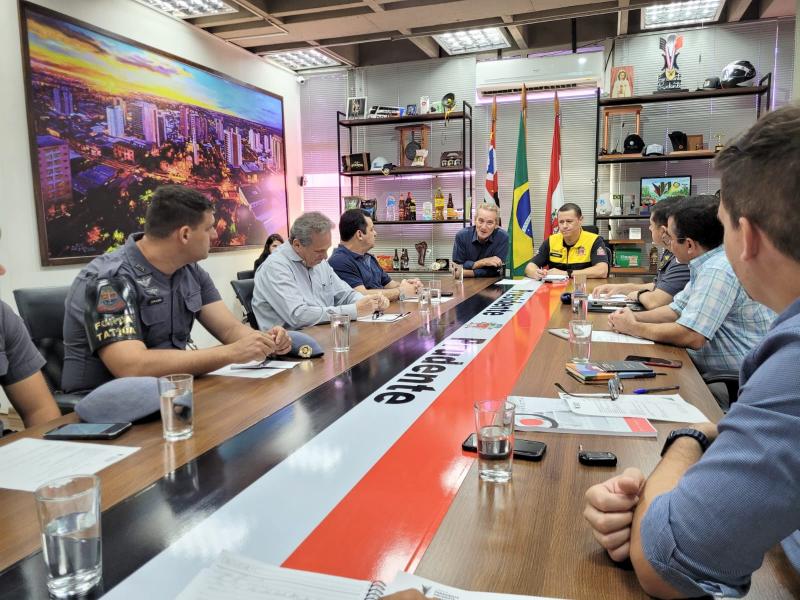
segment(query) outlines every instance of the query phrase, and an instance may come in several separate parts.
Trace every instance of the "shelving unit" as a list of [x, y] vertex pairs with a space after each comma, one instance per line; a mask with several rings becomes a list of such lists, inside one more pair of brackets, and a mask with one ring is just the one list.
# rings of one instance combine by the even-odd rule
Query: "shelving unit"
[[[594, 183], [594, 196], [595, 202], [593, 214], [595, 224], [601, 221], [634, 220], [649, 220], [649, 215], [622, 215], [600, 216], [596, 213], [599, 179], [599, 169], [600, 165], [685, 161], [701, 160], [706, 161], [713, 160], [717, 154], [712, 150], [696, 150], [678, 151], [662, 156], [643, 156], [639, 154], [602, 154], [605, 150], [600, 147], [601, 139], [601, 123], [604, 117], [603, 112], [606, 108], [644, 105], [669, 102], [680, 102], [707, 99], [716, 99], [752, 96], [756, 96], [756, 118], [760, 117], [763, 107], [769, 107], [771, 103], [772, 73], [767, 73], [756, 86], [681, 92], [657, 93], [648, 95], [619, 98], [600, 98], [600, 88], [596, 93], [596, 137], [595, 144], [597, 155], [595, 162]], [[629, 275], [640, 275], [653, 273], [649, 268], [641, 267], [628, 268], [611, 266], [610, 274]], [[647, 240], [621, 240], [606, 240], [611, 246], [636, 245], [646, 249]]]

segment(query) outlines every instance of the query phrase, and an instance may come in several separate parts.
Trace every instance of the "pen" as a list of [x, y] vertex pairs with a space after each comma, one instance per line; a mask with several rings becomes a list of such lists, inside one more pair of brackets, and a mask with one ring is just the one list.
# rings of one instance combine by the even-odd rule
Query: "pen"
[[680, 386], [676, 385], [676, 386], [659, 387], [647, 388], [638, 388], [632, 391], [635, 394], [645, 394], [651, 392], [662, 392], [673, 391], [678, 390]]

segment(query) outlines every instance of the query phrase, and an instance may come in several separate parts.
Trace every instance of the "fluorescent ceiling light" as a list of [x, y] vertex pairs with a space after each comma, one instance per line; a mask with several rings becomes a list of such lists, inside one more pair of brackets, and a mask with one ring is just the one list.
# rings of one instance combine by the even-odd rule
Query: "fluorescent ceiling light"
[[448, 54], [452, 55], [486, 51], [509, 48], [510, 44], [505, 36], [498, 27], [474, 29], [449, 32], [432, 36], [437, 42]]
[[237, 10], [221, 0], [135, 0], [144, 5], [175, 18], [184, 19], [201, 17], [238, 12]]
[[689, 1], [674, 2], [667, 4], [657, 4], [646, 7], [641, 10], [641, 29], [649, 29], [682, 26], [692, 24], [717, 21], [720, 16], [725, 0], [687, 0]]
[[266, 54], [264, 57], [282, 66], [294, 71], [299, 71], [329, 67], [339, 66], [343, 63], [316, 49], [297, 49], [299, 50], [287, 51], [278, 53]]

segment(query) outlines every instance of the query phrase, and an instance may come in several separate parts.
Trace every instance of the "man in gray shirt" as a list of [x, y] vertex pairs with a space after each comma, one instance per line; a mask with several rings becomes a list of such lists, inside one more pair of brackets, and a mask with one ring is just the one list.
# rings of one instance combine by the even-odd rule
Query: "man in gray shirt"
[[337, 276], [326, 260], [328, 251], [331, 246], [331, 231], [333, 224], [326, 216], [318, 212], [302, 214], [292, 225], [288, 243], [281, 245], [257, 271], [252, 306], [260, 328], [264, 330], [277, 326], [298, 329], [329, 321], [331, 312], [349, 314], [352, 319], [370, 315], [389, 306], [389, 300], [380, 294], [366, 296], [354, 290]]

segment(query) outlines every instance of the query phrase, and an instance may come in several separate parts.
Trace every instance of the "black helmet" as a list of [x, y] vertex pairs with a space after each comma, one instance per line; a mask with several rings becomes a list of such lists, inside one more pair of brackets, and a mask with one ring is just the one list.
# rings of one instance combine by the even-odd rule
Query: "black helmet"
[[684, 132], [678, 131], [674, 131], [669, 134], [670, 140], [674, 151], [684, 151], [688, 149], [688, 136]]
[[641, 154], [645, 146], [643, 139], [639, 135], [635, 134], [630, 134], [625, 138], [624, 143], [624, 154]]
[[722, 87], [720, 82], [720, 78], [716, 77], [709, 77], [705, 79], [703, 84], [702, 89], [718, 89]]
[[721, 76], [721, 84], [723, 88], [728, 88], [735, 87], [754, 78], [756, 74], [755, 67], [748, 60], [740, 60], [728, 64], [723, 70]]

